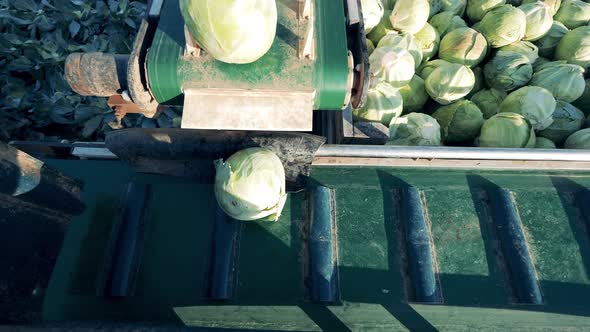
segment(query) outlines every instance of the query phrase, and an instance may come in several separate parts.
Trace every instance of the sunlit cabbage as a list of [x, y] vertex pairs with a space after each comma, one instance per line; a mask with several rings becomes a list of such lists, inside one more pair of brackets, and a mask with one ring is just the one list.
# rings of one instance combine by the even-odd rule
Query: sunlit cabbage
[[438, 32], [441, 38], [447, 33], [455, 29], [463, 27], [467, 27], [466, 22], [459, 16], [450, 11], [447, 11], [436, 14], [428, 21]]
[[555, 143], [553, 142], [549, 139], [542, 137], [536, 137], [535, 148], [542, 149], [555, 149], [556, 147]]
[[408, 33], [396, 33], [392, 32], [385, 35], [378, 43], [377, 48], [382, 47], [400, 47], [408, 50], [414, 59], [415, 67], [416, 69], [422, 62], [423, 57], [421, 49], [418, 45], [414, 36]]
[[400, 116], [403, 110], [402, 94], [389, 84], [381, 82], [367, 91], [367, 99], [363, 107], [353, 110], [353, 118], [358, 121], [363, 122], [379, 122], [387, 126], [388, 126], [392, 119]]
[[201, 0], [197, 1], [185, 0], [180, 0], [179, 4], [185, 24], [193, 37], [211, 56], [222, 62], [242, 64], [254, 62], [265, 54], [271, 47], [275, 37], [277, 25], [277, 8], [275, 0]]
[[542, 2], [534, 2], [521, 5], [518, 8], [524, 12], [526, 16], [526, 31], [523, 39], [529, 41], [534, 41], [543, 37], [551, 28], [553, 21], [553, 15], [551, 7]]
[[474, 66], [480, 63], [487, 54], [487, 42], [482, 34], [470, 28], [459, 28], [449, 32], [442, 38], [439, 49], [439, 58], [454, 63], [463, 64], [469, 66]]
[[215, 177], [214, 192], [217, 201], [224, 212], [234, 219], [248, 221], [262, 219], [278, 220], [285, 203], [287, 196], [285, 186], [285, 172], [281, 161], [271, 150], [263, 148], [248, 148], [234, 154], [224, 162], [220, 159], [215, 162], [216, 173]]
[[425, 89], [425, 81], [420, 77], [414, 74], [414, 76], [409, 84], [399, 89], [399, 93], [402, 95], [403, 101], [403, 109], [405, 113], [408, 113], [422, 110], [422, 109], [428, 100], [429, 97]]
[[416, 44], [419, 46], [422, 52], [423, 59], [426, 61], [430, 59], [437, 54], [439, 48], [440, 40], [440, 36], [437, 30], [427, 23], [419, 32], [414, 35]]
[[427, 79], [427, 78], [436, 68], [447, 65], [450, 65], [451, 63], [447, 61], [439, 59], [435, 59], [427, 62], [423, 64], [418, 68], [418, 72], [419, 76], [425, 80]]
[[583, 129], [576, 132], [569, 136], [565, 142], [564, 147], [567, 149], [590, 149], [590, 128], [586, 128], [588, 129]]
[[375, 47], [371, 40], [367, 38], [366, 40], [367, 44], [367, 49], [369, 57], [370, 56], [374, 50], [375, 48]]
[[482, 125], [484, 121], [482, 113], [475, 103], [467, 100], [460, 100], [449, 105], [443, 106], [439, 108], [432, 115], [438, 122], [441, 128], [441, 137], [444, 143], [455, 143], [471, 141], [478, 136]]
[[545, 129], [538, 132], [538, 136], [542, 136], [551, 140], [557, 144], [561, 144], [573, 133], [581, 129], [585, 119], [584, 113], [583, 113], [572, 105], [566, 102], [558, 101], [557, 106], [552, 115], [553, 123]]
[[392, 121], [389, 127], [390, 135], [387, 145], [420, 146], [437, 146], [441, 145], [441, 131], [438, 122], [432, 117], [422, 113], [411, 113], [397, 118]]
[[431, 97], [440, 104], [445, 105], [449, 104], [466, 96], [473, 89], [475, 82], [475, 77], [472, 71], [466, 66], [458, 64], [449, 64], [435, 69], [425, 80], [426, 90]]
[[489, 119], [484, 121], [477, 143], [480, 147], [515, 148], [531, 148], [535, 146], [536, 137], [532, 125], [526, 118], [519, 114], [507, 112], [495, 115]]
[[558, 11], [561, 5], [561, 0], [523, 0], [522, 3], [523, 4], [533, 3], [537, 2], [541, 2], [545, 4], [551, 8], [552, 15], [555, 15]]
[[493, 88], [504, 91], [510, 91], [526, 85], [531, 79], [533, 75], [533, 69], [531, 64], [526, 56], [520, 53], [512, 52], [506, 51], [508, 52], [498, 52], [484, 67], [484, 76], [488, 85]]
[[584, 71], [582, 67], [575, 65], [557, 62], [550, 62], [540, 67], [534, 74], [529, 84], [542, 87], [548, 90], [557, 99], [570, 103], [582, 96], [585, 88]]
[[408, 84], [411, 80], [415, 73], [415, 64], [414, 59], [407, 49], [399, 47], [377, 47], [369, 57], [370, 69], [376, 79], [380, 81], [388, 82], [394, 87], [398, 88]]
[[503, 52], [513, 52], [520, 53], [526, 56], [531, 64], [535, 63], [539, 57], [539, 51], [536, 45], [530, 42], [526, 41], [519, 41], [514, 43], [504, 46], [498, 49], [498, 53]]
[[560, 41], [565, 35], [569, 30], [568, 28], [558, 21], [554, 21], [550, 29], [547, 34], [540, 39], [535, 42], [538, 47], [539, 55], [549, 58], [553, 58], [556, 48]]
[[486, 85], [485, 79], [483, 75], [483, 71], [481, 67], [480, 67], [471, 68], [475, 78], [475, 81], [474, 86], [470, 92], [465, 98], [470, 99], [474, 94], [483, 89], [487, 86]]
[[390, 13], [391, 15], [391, 10], [384, 10], [384, 13], [378, 25], [373, 28], [370, 33], [367, 34], [367, 38], [368, 38], [372, 41], [374, 45], [377, 45], [383, 36], [390, 32], [393, 32], [394, 30], [389, 19]]
[[363, 17], [365, 34], [370, 33], [373, 28], [378, 25], [382, 18], [384, 13], [384, 9], [382, 4], [380, 0], [361, 0], [361, 4]]
[[512, 92], [506, 97], [500, 106], [500, 112], [508, 112], [521, 114], [529, 120], [535, 130], [543, 130], [552, 124], [553, 120], [551, 116], [556, 107], [556, 101], [549, 91], [543, 88], [534, 86], [526, 86]]
[[490, 46], [494, 48], [502, 47], [520, 40], [524, 37], [526, 29], [526, 16], [523, 11], [510, 5], [503, 5], [490, 10], [481, 21], [481, 31], [486, 38]]
[[429, 17], [431, 17], [438, 13], [442, 10], [442, 1], [440, 0], [429, 0], [430, 6], [430, 10]]
[[562, 23], [570, 29], [574, 29], [581, 26], [588, 24], [590, 20], [590, 4], [580, 0], [564, 0], [561, 5], [559, 11], [555, 14], [554, 19]]
[[555, 56], [556, 60], [566, 60], [568, 63], [580, 65], [587, 71], [590, 66], [590, 26], [582, 26], [566, 33], [559, 43], [556, 49]]
[[489, 11], [494, 8], [504, 4], [507, 2], [504, 0], [468, 0], [467, 3], [466, 12], [467, 16], [471, 22], [477, 22], [481, 20], [485, 15]]
[[449, 11], [453, 13], [454, 15], [463, 16], [467, 5], [467, 0], [441, 0], [441, 11]]
[[499, 112], [500, 105], [507, 95], [504, 91], [499, 90], [491, 88], [493, 89], [485, 89], [478, 92], [471, 97], [471, 101], [476, 104], [481, 111], [483, 115], [484, 119], [488, 119], [495, 115]]
[[582, 96], [572, 103], [575, 106], [587, 115], [590, 115], [590, 80], [588, 79], [586, 80], [585, 81], [585, 88], [583, 93]]
[[394, 29], [399, 31], [406, 32], [413, 34], [419, 32], [424, 26], [428, 20], [430, 11], [430, 5], [428, 0], [397, 0], [390, 16], [391, 23]]

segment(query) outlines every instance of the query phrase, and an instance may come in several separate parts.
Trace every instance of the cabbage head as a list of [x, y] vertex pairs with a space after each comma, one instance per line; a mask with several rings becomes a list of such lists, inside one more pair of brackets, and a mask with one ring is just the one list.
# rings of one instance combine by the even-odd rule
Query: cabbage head
[[378, 43], [377, 47], [399, 47], [404, 48], [409, 51], [414, 59], [415, 67], [416, 69], [422, 62], [423, 57], [421, 48], [417, 45], [416, 39], [413, 35], [406, 33], [400, 33], [390, 32], [383, 37]]
[[427, 61], [436, 55], [438, 51], [440, 42], [440, 36], [437, 30], [428, 23], [427, 22], [423, 29], [414, 35], [416, 43], [421, 50], [422, 54], [424, 60]]
[[524, 40], [533, 41], [540, 39], [546, 34], [547, 34], [551, 27], [553, 22], [553, 15], [552, 10], [549, 6], [542, 2], [536, 2], [532, 3], [524, 4], [518, 7], [521, 10], [526, 14], [526, 29], [524, 37]]
[[471, 97], [471, 101], [476, 104], [481, 111], [483, 115], [484, 119], [488, 119], [495, 115], [499, 112], [500, 105], [507, 95], [506, 92], [491, 88], [493, 89], [485, 89], [480, 91], [476, 93]]
[[471, 22], [477, 22], [481, 20], [485, 15], [490, 10], [506, 3], [506, 0], [468, 0], [466, 10], [467, 16]]
[[481, 21], [480, 29], [483, 34], [492, 48], [497, 48], [511, 44], [522, 39], [525, 35], [527, 22], [525, 13], [521, 10], [510, 5], [502, 5], [489, 11]]
[[538, 47], [539, 55], [549, 58], [554, 58], [555, 50], [560, 41], [565, 35], [569, 30], [569, 29], [560, 22], [554, 21], [550, 29], [547, 34], [535, 42]]
[[477, 145], [481, 147], [512, 148], [531, 148], [535, 146], [536, 136], [531, 124], [523, 115], [509, 112], [498, 114], [485, 121], [481, 129], [480, 135], [477, 141]]
[[449, 64], [437, 68], [432, 71], [425, 80], [426, 90], [431, 97], [440, 104], [445, 105], [449, 104], [464, 97], [470, 93], [474, 86], [475, 82], [475, 77], [471, 69], [466, 66], [458, 64]]
[[410, 52], [406, 49], [401, 47], [377, 47], [369, 57], [370, 68], [372, 73], [377, 80], [390, 83], [393, 87], [398, 88], [405, 86], [410, 82], [415, 73], [415, 64], [414, 59]]
[[542, 149], [556, 149], [556, 146], [554, 142], [544, 137], [536, 137], [535, 148]]
[[571, 64], [578, 64], [586, 70], [590, 67], [590, 26], [583, 26], [570, 31], [566, 33], [559, 43], [556, 49], [555, 56], [556, 60], [564, 60]]
[[455, 29], [463, 27], [468, 27], [465, 21], [459, 16], [450, 11], [447, 11], [436, 14], [428, 21], [438, 32], [441, 38], [447, 33]]
[[374, 45], [377, 45], [379, 42], [387, 33], [394, 32], [394, 30], [389, 19], [389, 15], [391, 14], [391, 10], [384, 10], [384, 13], [378, 25], [373, 28], [370, 33], [367, 34], [367, 38], [368, 38], [372, 41]]
[[390, 136], [387, 145], [418, 146], [441, 146], [441, 133], [439, 124], [435, 119], [428, 115], [421, 113], [411, 113], [394, 119], [389, 126]]
[[245, 221], [259, 220], [264, 218], [277, 221], [281, 213], [287, 198], [285, 180], [285, 172], [281, 161], [271, 150], [264, 148], [248, 148], [235, 153], [225, 161], [221, 160], [215, 161], [216, 172], [214, 186], [214, 193], [219, 205], [226, 214], [235, 219]]
[[531, 64], [526, 56], [520, 53], [512, 52], [506, 51], [508, 52], [498, 52], [484, 67], [484, 76], [488, 85], [493, 88], [504, 91], [510, 91], [526, 85], [531, 79], [533, 75], [533, 69]]
[[562, 23], [570, 29], [574, 29], [581, 26], [588, 24], [590, 20], [590, 4], [580, 0], [564, 0], [561, 5], [559, 11], [555, 14], [554, 19]]
[[480, 63], [486, 55], [488, 47], [485, 37], [480, 33], [470, 28], [458, 28], [448, 33], [442, 38], [439, 49], [439, 58], [449, 62], [463, 64], [471, 67]]
[[353, 118], [358, 121], [363, 122], [379, 122], [387, 126], [395, 118], [401, 115], [403, 108], [403, 101], [400, 92], [387, 83], [382, 82], [367, 91], [367, 100], [361, 108], [355, 109], [353, 111]]
[[438, 108], [432, 115], [438, 122], [441, 128], [441, 136], [444, 143], [457, 143], [474, 140], [478, 136], [484, 121], [482, 113], [475, 103], [467, 100], [461, 100], [448, 105]]
[[543, 130], [553, 123], [552, 114], [556, 107], [556, 100], [549, 91], [543, 88], [534, 86], [526, 86], [512, 92], [506, 97], [500, 106], [500, 113], [504, 112], [517, 113], [523, 115], [532, 125], [535, 130]]
[[571, 104], [562, 101], [558, 101], [557, 106], [552, 115], [553, 122], [550, 126], [543, 130], [538, 132], [538, 136], [542, 136], [551, 140], [557, 144], [561, 144], [573, 133], [581, 129], [585, 121], [585, 117], [583, 113]]
[[222, 62], [239, 64], [252, 63], [268, 52], [272, 45], [276, 34], [277, 22], [277, 8], [275, 0], [180, 0], [180, 9], [186, 25], [192, 36], [204, 50], [208, 52], [212, 57]]
[[582, 96], [585, 88], [584, 70], [581, 66], [557, 62], [551, 62], [541, 66], [540, 66], [533, 76], [530, 85], [542, 87], [548, 90], [557, 99], [570, 103], [576, 100]]
[[463, 16], [467, 5], [468, 0], [440, 0], [441, 2], [441, 11], [449, 11], [453, 13], [454, 15]]
[[382, 4], [380, 0], [361, 0], [361, 4], [364, 23], [365, 34], [371, 33], [371, 30], [379, 24], [384, 14], [384, 9]]
[[426, 80], [429, 75], [437, 68], [443, 66], [450, 65], [451, 63], [447, 61], [439, 59], [435, 59], [422, 64], [418, 69], [418, 73], [420, 77]]
[[564, 145], [565, 149], [590, 149], [590, 128], [586, 128], [578, 131], [569, 136], [566, 141]]
[[530, 42], [526, 41], [519, 41], [514, 43], [513, 43], [503, 47], [499, 48], [497, 53], [506, 52], [513, 52], [520, 53], [526, 56], [531, 64], [535, 63], [539, 57], [539, 51], [538, 47], [534, 44]]
[[396, 0], [396, 2], [389, 18], [394, 29], [402, 32], [406, 32], [412, 34], [419, 32], [428, 21], [430, 10], [430, 5], [428, 0]]
[[522, 3], [523, 4], [527, 4], [532, 3], [541, 2], [547, 5], [551, 8], [552, 14], [553, 15], [555, 15], [558, 11], [561, 5], [562, 0], [523, 0]]

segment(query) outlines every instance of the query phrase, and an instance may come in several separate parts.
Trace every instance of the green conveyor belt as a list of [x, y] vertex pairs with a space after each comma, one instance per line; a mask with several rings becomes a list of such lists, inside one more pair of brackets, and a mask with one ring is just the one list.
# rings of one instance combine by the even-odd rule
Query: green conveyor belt
[[198, 58], [183, 56], [185, 42], [182, 19], [177, 1], [165, 1], [161, 13], [160, 21], [148, 54], [147, 67], [151, 91], [159, 103], [181, 105], [183, 89], [191, 88], [267, 89], [289, 91], [303, 91], [316, 90], [315, 109], [341, 109], [345, 98], [347, 77], [348, 74], [346, 24], [343, 1], [327, 0], [315, 0], [316, 24], [315, 28], [316, 60], [298, 59], [298, 40], [304, 36], [305, 26], [297, 20], [294, 8], [291, 4], [297, 2], [292, 0], [277, 1], [278, 16], [277, 34], [275, 41], [268, 53], [254, 63], [248, 64], [229, 64], [218, 61], [206, 55]]

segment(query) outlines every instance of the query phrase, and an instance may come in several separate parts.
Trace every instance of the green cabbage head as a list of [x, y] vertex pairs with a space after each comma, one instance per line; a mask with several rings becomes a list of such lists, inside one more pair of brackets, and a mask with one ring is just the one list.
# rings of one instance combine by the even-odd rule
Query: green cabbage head
[[468, 0], [467, 4], [466, 11], [468, 17], [471, 22], [477, 22], [481, 20], [485, 15], [489, 11], [494, 8], [504, 4], [507, 2], [504, 0]]
[[277, 8], [275, 0], [180, 0], [180, 8], [185, 24], [193, 37], [211, 56], [220, 61], [228, 63], [244, 64], [254, 62], [265, 54], [271, 47], [275, 37], [277, 25]]
[[550, 126], [543, 130], [538, 132], [538, 136], [542, 136], [551, 140], [557, 144], [561, 144], [572, 134], [582, 128], [585, 120], [584, 114], [574, 106], [568, 103], [562, 101], [558, 101], [557, 106], [552, 115], [553, 122]]
[[556, 49], [555, 56], [556, 60], [564, 60], [571, 64], [578, 64], [586, 70], [590, 67], [590, 26], [582, 26], [566, 33], [559, 43]]
[[499, 112], [500, 105], [507, 95], [506, 92], [499, 90], [491, 88], [482, 90], [476, 93], [471, 97], [471, 101], [477, 105], [481, 111], [483, 115], [484, 119], [488, 119], [495, 115]]
[[566, 141], [564, 145], [565, 149], [590, 149], [590, 128], [586, 128], [578, 131], [569, 136]]
[[480, 63], [486, 55], [488, 47], [485, 37], [480, 33], [470, 28], [458, 28], [446, 34], [441, 41], [439, 51], [439, 58], [454, 63], [464, 64], [471, 67]]
[[458, 64], [450, 64], [435, 68], [425, 80], [426, 90], [431, 97], [440, 104], [445, 105], [449, 104], [464, 97], [470, 93], [475, 84], [475, 75], [469, 67]]
[[530, 81], [533, 75], [533, 69], [528, 57], [520, 53], [507, 51], [505, 52], [498, 52], [484, 67], [484, 76], [489, 86], [496, 89], [504, 91], [510, 91], [525, 85]]
[[418, 45], [414, 36], [408, 33], [400, 33], [390, 32], [383, 37], [379, 42], [377, 47], [400, 47], [404, 48], [409, 51], [414, 59], [416, 69], [422, 62], [423, 57], [421, 48]]
[[526, 16], [526, 28], [524, 40], [533, 41], [540, 39], [546, 34], [547, 34], [551, 27], [553, 22], [553, 15], [551, 7], [542, 2], [535, 2], [521, 5], [518, 8], [524, 12]]
[[461, 100], [449, 105], [443, 106], [433, 113], [432, 117], [436, 119], [441, 127], [441, 134], [443, 142], [448, 143], [456, 143], [470, 141], [476, 138], [479, 134], [484, 121], [482, 113], [476, 104], [468, 100]]
[[430, 4], [428, 0], [396, 0], [394, 7], [389, 18], [394, 29], [402, 32], [406, 32], [413, 34], [420, 31], [428, 21], [430, 10]]
[[481, 147], [512, 148], [531, 148], [535, 146], [536, 136], [531, 124], [523, 115], [509, 112], [498, 114], [485, 121], [481, 129], [480, 135], [476, 143]]
[[389, 129], [391, 133], [387, 145], [419, 146], [437, 146], [441, 145], [441, 133], [439, 124], [435, 119], [428, 115], [421, 113], [411, 113], [395, 119], [391, 122]]
[[553, 15], [555, 15], [558, 11], [561, 5], [562, 0], [523, 0], [522, 3], [523, 4], [527, 4], [532, 3], [541, 2], [547, 5], [551, 8], [552, 14]]
[[400, 92], [387, 83], [382, 82], [367, 91], [367, 99], [364, 105], [360, 108], [353, 110], [353, 118], [358, 121], [365, 122], [379, 122], [387, 126], [395, 118], [401, 115], [403, 108], [403, 100]]
[[419, 32], [414, 35], [416, 44], [419, 46], [422, 52], [423, 59], [427, 61], [436, 55], [438, 51], [440, 42], [440, 36], [437, 30], [428, 23]]
[[408, 84], [411, 80], [415, 73], [415, 62], [413, 57], [407, 49], [400, 47], [385, 47], [377, 47], [369, 57], [369, 60], [371, 71], [377, 80], [390, 83], [394, 88], [399, 88]]
[[214, 187], [214, 193], [219, 205], [227, 215], [237, 220], [248, 221], [263, 219], [278, 220], [282, 211], [287, 197], [285, 179], [285, 172], [280, 159], [269, 149], [261, 148], [248, 148], [234, 154], [224, 162], [222, 159], [215, 161], [216, 173]]
[[552, 114], [556, 107], [556, 100], [549, 91], [543, 88], [535, 86], [525, 86], [509, 94], [504, 100], [500, 106], [500, 113], [504, 112], [517, 113], [523, 115], [533, 126], [534, 130], [543, 130], [553, 123]]
[[464, 27], [468, 27], [465, 21], [461, 17], [450, 11], [446, 11], [437, 14], [432, 17], [429, 22], [434, 28], [438, 31], [441, 38], [447, 33], [457, 28]]
[[535, 144], [535, 148], [542, 149], [556, 149], [556, 146], [554, 142], [544, 137], [537, 137], [536, 140]]
[[526, 56], [531, 64], [535, 63], [539, 57], [539, 51], [538, 47], [534, 44], [530, 42], [526, 41], [519, 41], [514, 43], [513, 43], [503, 47], [499, 48], [497, 53], [506, 52], [513, 52], [520, 53]]
[[584, 1], [578, 0], [564, 0], [558, 12], [555, 14], [554, 19], [562, 23], [570, 29], [574, 29], [581, 26], [588, 24], [590, 20], [590, 5]]
[[429, 98], [428, 94], [426, 93], [424, 80], [420, 77], [416, 75], [414, 76], [409, 84], [399, 89], [403, 99], [403, 109], [405, 113], [408, 113], [416, 111], [421, 111]]
[[568, 64], [560, 62], [551, 62], [539, 67], [537, 71], [534, 74], [529, 84], [535, 86], [539, 86], [544, 88], [551, 92], [556, 99], [570, 103], [576, 100], [582, 96], [585, 88], [584, 69], [578, 65]]
[[361, 4], [364, 23], [365, 34], [370, 33], [373, 28], [379, 24], [384, 14], [384, 9], [382, 4], [380, 0], [361, 0]]
[[480, 29], [483, 34], [492, 48], [498, 48], [520, 40], [525, 36], [526, 28], [526, 16], [523, 11], [510, 5], [501, 5], [489, 11], [482, 19]]

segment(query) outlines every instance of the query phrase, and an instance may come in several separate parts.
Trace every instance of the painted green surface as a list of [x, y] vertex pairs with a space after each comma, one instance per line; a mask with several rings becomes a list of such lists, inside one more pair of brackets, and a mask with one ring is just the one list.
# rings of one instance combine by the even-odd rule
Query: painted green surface
[[261, 58], [251, 64], [229, 64], [218, 61], [207, 55], [199, 57], [187, 57], [183, 55], [185, 42], [183, 21], [179, 8], [178, 1], [164, 1], [161, 17], [148, 58], [148, 72], [151, 90], [159, 103], [181, 105], [183, 89], [192, 88], [261, 89], [289, 91], [308, 91], [317, 90], [316, 109], [341, 109], [344, 100], [348, 70], [344, 8], [343, 1], [321, 0], [315, 1], [316, 15], [321, 18], [316, 25], [316, 61], [305, 58], [300, 59], [298, 55], [299, 40], [305, 36], [307, 26], [297, 19], [296, 0], [277, 1], [278, 22], [276, 38], [270, 50]]
[[[412, 329], [417, 330], [557, 330], [567, 329], [581, 331], [590, 329], [589, 236], [581, 226], [579, 212], [572, 203], [569, 193], [590, 186], [590, 172], [553, 173], [533, 172], [463, 171], [420, 169], [395, 169], [314, 167], [313, 181], [335, 189], [339, 273], [342, 304], [327, 306], [305, 302], [303, 242], [307, 203], [305, 192], [291, 194], [281, 218], [277, 223], [243, 223], [241, 230], [237, 299], [229, 305], [214, 305], [203, 300], [204, 278], [215, 203], [210, 185], [170, 177], [135, 174], [117, 162], [51, 161], [47, 164], [85, 180], [84, 199], [88, 206], [87, 211], [72, 223], [45, 299], [44, 318], [48, 320], [136, 320], [184, 324], [189, 326], [285, 330], [384, 331]], [[153, 184], [155, 196], [135, 298], [115, 301], [96, 298], [94, 285], [110, 229], [110, 220], [124, 184], [133, 178]], [[546, 303], [541, 306], [511, 306], [490, 234], [492, 229], [481, 206], [480, 192], [488, 180], [514, 192]], [[396, 189], [407, 185], [415, 186], [424, 191], [445, 305], [411, 305], [406, 303], [398, 208]]]

